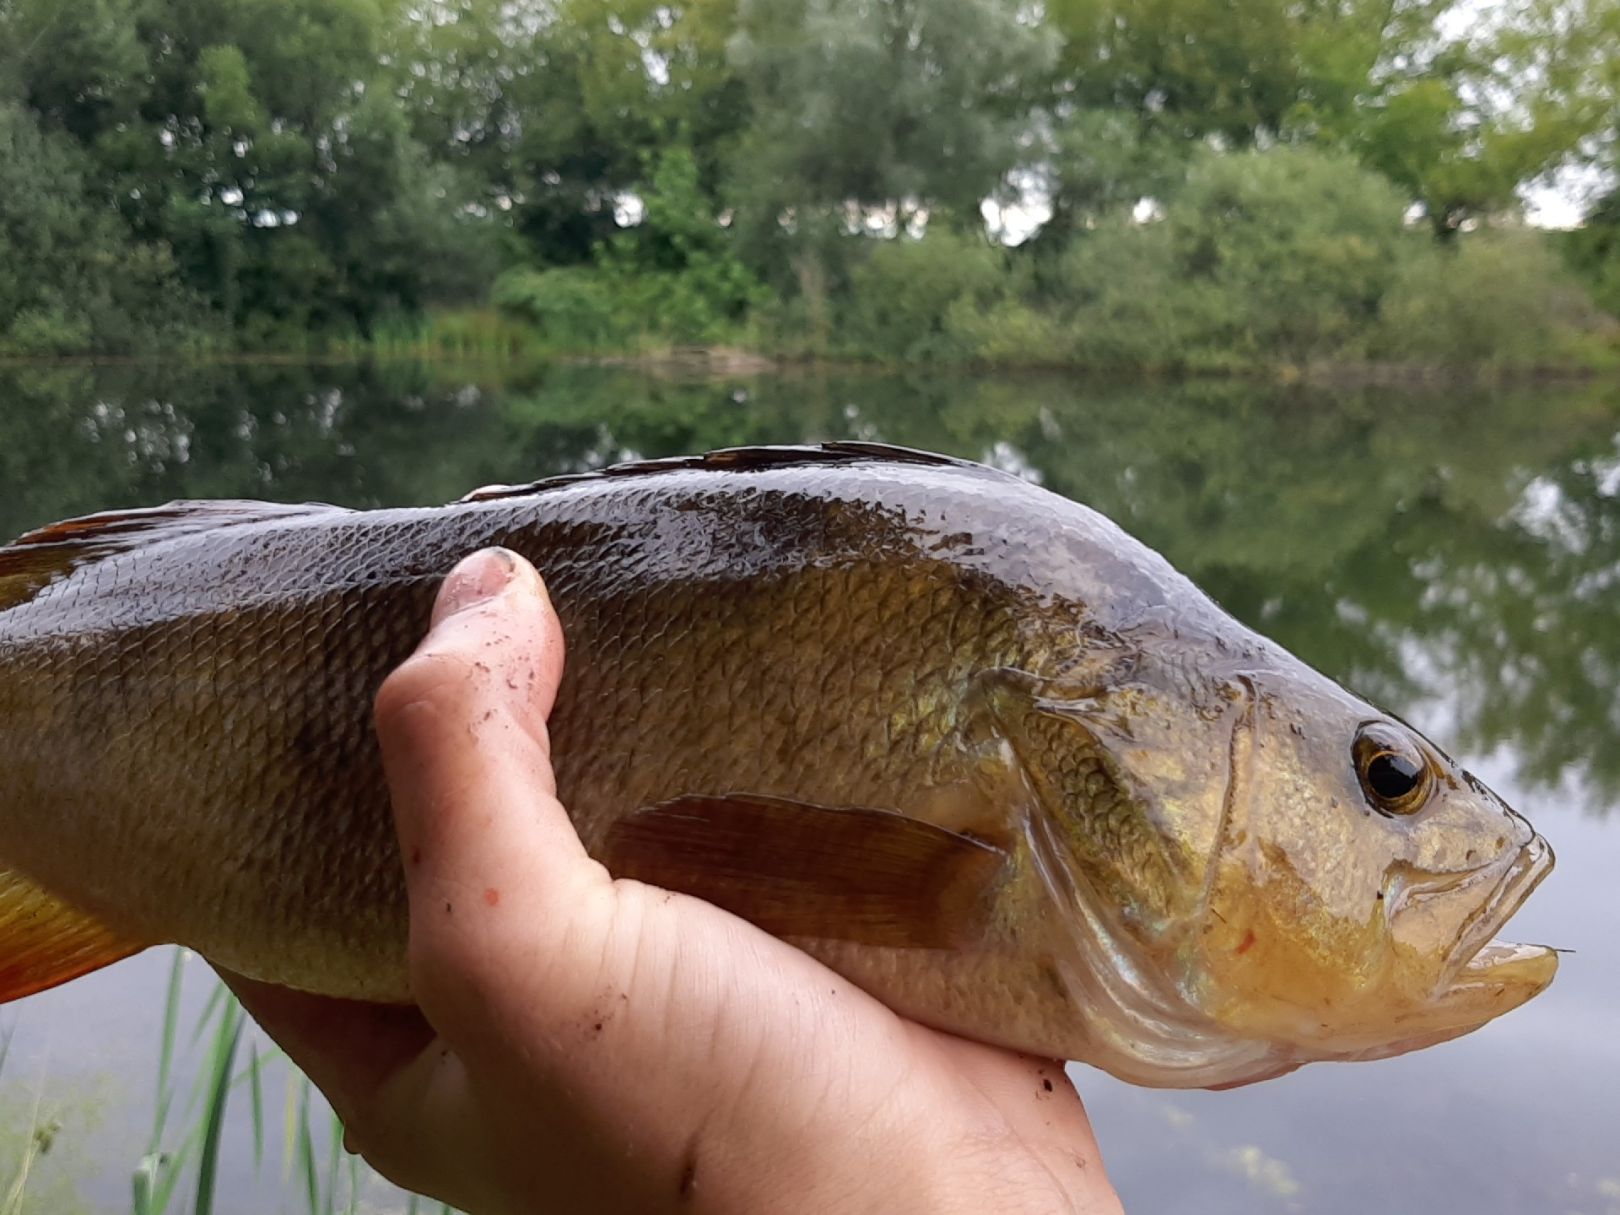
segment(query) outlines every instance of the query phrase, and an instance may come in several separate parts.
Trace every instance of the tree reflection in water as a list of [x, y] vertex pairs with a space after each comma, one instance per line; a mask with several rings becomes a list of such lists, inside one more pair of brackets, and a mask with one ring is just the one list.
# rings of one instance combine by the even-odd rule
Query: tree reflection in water
[[72, 513], [186, 497], [321, 499], [354, 506], [446, 502], [483, 483], [525, 480], [635, 456], [660, 456], [735, 444], [861, 437], [986, 459], [1098, 508], [1165, 554], [1240, 617], [1368, 696], [1417, 721], [1444, 724], [1442, 743], [1478, 755], [1512, 744], [1520, 783], [1604, 814], [1620, 794], [1620, 637], [1613, 606], [1620, 584], [1620, 393], [1593, 385], [1437, 391], [1282, 389], [1242, 382], [1103, 385], [1056, 379], [876, 376], [799, 370], [759, 380], [688, 381], [599, 368], [545, 368], [511, 373], [439, 366], [253, 365], [11, 368], [0, 372], [0, 523], [7, 535]]

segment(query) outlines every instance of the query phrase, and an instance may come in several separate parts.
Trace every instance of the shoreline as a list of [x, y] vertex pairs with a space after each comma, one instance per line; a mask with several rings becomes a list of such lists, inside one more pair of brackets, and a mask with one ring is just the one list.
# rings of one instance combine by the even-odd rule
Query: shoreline
[[369, 347], [361, 345], [338, 351], [229, 351], [180, 355], [168, 350], [129, 354], [83, 354], [46, 357], [0, 356], [0, 368], [138, 367], [160, 364], [195, 366], [355, 365], [369, 363], [408, 363], [596, 367], [631, 370], [662, 378], [748, 378], [767, 375], [826, 374], [966, 373], [981, 376], [1055, 376], [1092, 380], [1177, 383], [1247, 380], [1274, 385], [1335, 388], [1388, 387], [1411, 389], [1504, 384], [1578, 384], [1620, 377], [1620, 368], [1568, 363], [1526, 366], [1460, 365], [1385, 361], [1235, 364], [1215, 367], [1101, 366], [1057, 362], [1001, 362], [981, 360], [918, 362], [772, 353], [724, 343], [683, 345], [628, 352], [599, 353], [528, 350], [505, 352], [447, 349], [428, 342], [418, 346]]

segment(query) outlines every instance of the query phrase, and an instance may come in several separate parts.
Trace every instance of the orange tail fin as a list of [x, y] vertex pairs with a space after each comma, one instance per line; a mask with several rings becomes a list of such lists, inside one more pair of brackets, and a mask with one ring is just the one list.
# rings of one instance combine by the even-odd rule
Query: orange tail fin
[[128, 940], [14, 872], [0, 869], [0, 1004], [43, 991], [139, 952], [147, 943]]

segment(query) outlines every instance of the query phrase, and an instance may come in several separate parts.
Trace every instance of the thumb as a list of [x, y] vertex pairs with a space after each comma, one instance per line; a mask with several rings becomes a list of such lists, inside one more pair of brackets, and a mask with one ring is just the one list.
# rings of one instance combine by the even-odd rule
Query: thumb
[[[512, 994], [514, 975], [564, 967], [570, 933], [577, 949], [582, 916], [595, 904], [606, 919], [612, 886], [605, 870], [589, 858], [555, 792], [545, 720], [554, 702], [563, 667], [563, 634], [540, 577], [529, 563], [505, 549], [487, 549], [466, 559], [447, 577], [434, 608], [432, 629], [414, 654], [387, 679], [376, 698], [376, 721], [409, 891], [411, 980], [414, 995], [436, 1029], [463, 1049], [461, 1027], [481, 1038]], [[527, 993], [543, 986], [531, 981], [520, 984]]]

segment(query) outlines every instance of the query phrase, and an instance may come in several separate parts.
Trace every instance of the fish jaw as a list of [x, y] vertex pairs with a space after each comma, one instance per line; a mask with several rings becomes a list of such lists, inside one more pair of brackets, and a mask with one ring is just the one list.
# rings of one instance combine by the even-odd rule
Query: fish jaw
[[1558, 970], [1558, 951], [1545, 945], [1511, 943], [1495, 936], [1554, 868], [1554, 856], [1545, 839], [1536, 833], [1512, 859], [1458, 941], [1432, 992], [1396, 1023], [1394, 1035], [1381, 1042], [1347, 1043], [1340, 1052], [1325, 1057], [1343, 1060], [1372, 1060], [1392, 1057], [1460, 1037], [1527, 1003], [1551, 984]]
[[1552, 947], [1536, 944], [1521, 944], [1500, 940], [1496, 935], [1551, 872], [1556, 859], [1545, 839], [1536, 833], [1508, 867], [1473, 924], [1459, 941], [1446, 973], [1435, 992], [1434, 1013], [1456, 1024], [1455, 1034], [1466, 1033], [1528, 1002], [1551, 984], [1558, 970], [1558, 954]]
[[1444, 999], [1453, 989], [1476, 987], [1480, 981], [1522, 981], [1541, 979], [1537, 992], [1551, 982], [1557, 966], [1556, 954], [1548, 947], [1512, 945], [1495, 940], [1496, 935], [1551, 872], [1555, 864], [1554, 853], [1544, 837], [1534, 833], [1505, 868], [1496, 885], [1458, 941], [1436, 994]]

